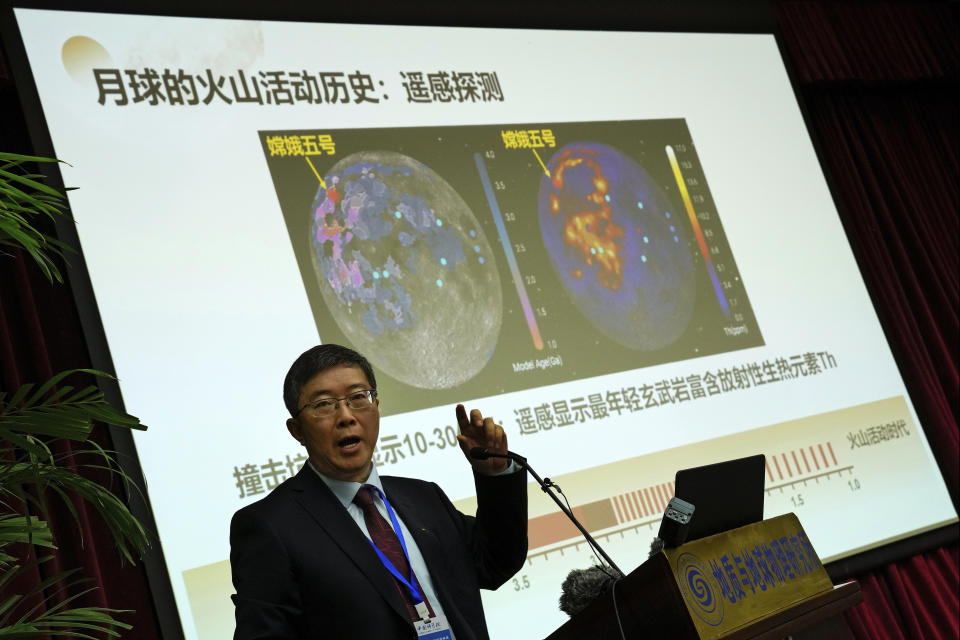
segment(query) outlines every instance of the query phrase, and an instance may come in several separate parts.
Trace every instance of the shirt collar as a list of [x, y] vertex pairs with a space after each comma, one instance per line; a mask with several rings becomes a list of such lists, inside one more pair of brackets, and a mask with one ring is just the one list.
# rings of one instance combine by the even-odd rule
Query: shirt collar
[[364, 483], [334, 479], [329, 477], [318, 471], [314, 465], [308, 459], [307, 463], [313, 472], [317, 474], [330, 489], [345, 508], [352, 504], [358, 490], [364, 485], [371, 485], [377, 487], [382, 493], [383, 487], [376, 468], [375, 464], [371, 464], [371, 468], [370, 475]]

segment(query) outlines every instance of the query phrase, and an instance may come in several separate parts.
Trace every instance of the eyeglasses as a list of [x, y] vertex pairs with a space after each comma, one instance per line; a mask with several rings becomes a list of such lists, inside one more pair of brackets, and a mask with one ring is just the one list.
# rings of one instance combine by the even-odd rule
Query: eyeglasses
[[365, 389], [350, 393], [349, 395], [339, 398], [321, 398], [306, 404], [299, 409], [298, 414], [308, 408], [311, 415], [318, 418], [325, 417], [329, 417], [335, 414], [341, 401], [349, 408], [354, 411], [364, 411], [372, 408], [375, 404], [377, 397], [377, 391], [373, 389]]

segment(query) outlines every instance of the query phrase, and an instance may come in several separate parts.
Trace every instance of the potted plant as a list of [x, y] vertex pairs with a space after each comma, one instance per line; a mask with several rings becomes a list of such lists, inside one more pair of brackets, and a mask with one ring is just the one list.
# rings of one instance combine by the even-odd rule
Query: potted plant
[[[149, 545], [149, 533], [112, 489], [88, 478], [85, 471], [101, 471], [131, 487], [130, 479], [116, 464], [115, 454], [90, 440], [95, 422], [133, 429], [146, 429], [137, 418], [111, 406], [93, 381], [108, 374], [87, 368], [62, 371], [41, 384], [25, 384], [12, 391], [0, 391], [0, 639], [50, 637], [117, 637], [131, 626], [117, 619], [118, 609], [72, 606], [90, 589], [76, 570], [58, 572], [17, 593], [15, 587], [31, 581], [19, 579], [52, 558], [57, 545], [48, 523], [48, 500], [61, 500], [75, 520], [79, 517], [71, 499], [79, 496], [103, 518], [122, 557], [133, 564]], [[58, 263], [71, 248], [37, 228], [41, 221], [65, 216], [65, 195], [43, 183], [43, 176], [26, 170], [31, 164], [52, 162], [56, 160], [0, 152], [0, 252], [9, 257], [9, 248], [19, 249], [36, 263], [47, 281], [64, 282]], [[70, 446], [59, 446], [64, 439]]]

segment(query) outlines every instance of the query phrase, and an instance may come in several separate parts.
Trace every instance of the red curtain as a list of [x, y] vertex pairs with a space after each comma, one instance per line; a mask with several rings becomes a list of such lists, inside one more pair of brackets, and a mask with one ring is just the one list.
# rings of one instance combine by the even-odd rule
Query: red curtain
[[[812, 129], [830, 171], [846, 229], [935, 454], [956, 503], [958, 484], [958, 277], [958, 143], [960, 131], [953, 94], [957, 88], [960, 41], [954, 2], [838, 2], [781, 0], [774, 3], [788, 59], [794, 69]], [[76, 309], [67, 287], [47, 284], [19, 253], [12, 258], [0, 256], [0, 388], [11, 390], [23, 381], [43, 379], [59, 369], [90, 365]], [[942, 638], [954, 640], [958, 637], [958, 547], [955, 542], [857, 577], [866, 600], [846, 616], [857, 639]], [[81, 509], [79, 527], [62, 511], [53, 513], [60, 546], [57, 563], [60, 568], [82, 567], [98, 587], [78, 604], [137, 610], [123, 618], [135, 625], [134, 637], [150, 640], [160, 637], [143, 569], [122, 564], [104, 527], [92, 514]], [[11, 80], [0, 59], [0, 140], [4, 151], [32, 152]], [[109, 437], [100, 431], [97, 441], [109, 448]]]
[[[957, 411], [958, 401], [958, 212], [960, 205], [958, 182], [958, 115], [955, 97], [958, 81], [958, 26], [954, 3], [779, 1], [775, 6], [786, 54], [793, 67], [812, 130], [834, 182], [833, 187], [851, 243], [935, 455], [956, 504], [960, 479]], [[956, 640], [958, 636], [958, 545], [954, 543], [892, 564], [858, 578], [866, 601], [848, 612], [847, 619], [857, 639], [931, 638]]]

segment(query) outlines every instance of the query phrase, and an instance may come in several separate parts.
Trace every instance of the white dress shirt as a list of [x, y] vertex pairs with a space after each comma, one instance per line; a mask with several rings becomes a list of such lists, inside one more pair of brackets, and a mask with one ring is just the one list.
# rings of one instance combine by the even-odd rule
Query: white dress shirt
[[[362, 509], [352, 501], [363, 484], [375, 486], [383, 493], [384, 490], [375, 465], [372, 465], [370, 474], [365, 483], [338, 480], [328, 477], [321, 473], [308, 461], [311, 468], [331, 490], [344, 507], [366, 537], [370, 538]], [[416, 542], [399, 513], [395, 512], [406, 546], [410, 564], [426, 599], [436, 615], [443, 615], [443, 609], [435, 590], [430, 573], [422, 554]], [[390, 524], [390, 519], [380, 495], [374, 492], [374, 503], [385, 520]], [[451, 638], [455, 639], [451, 630]]]

